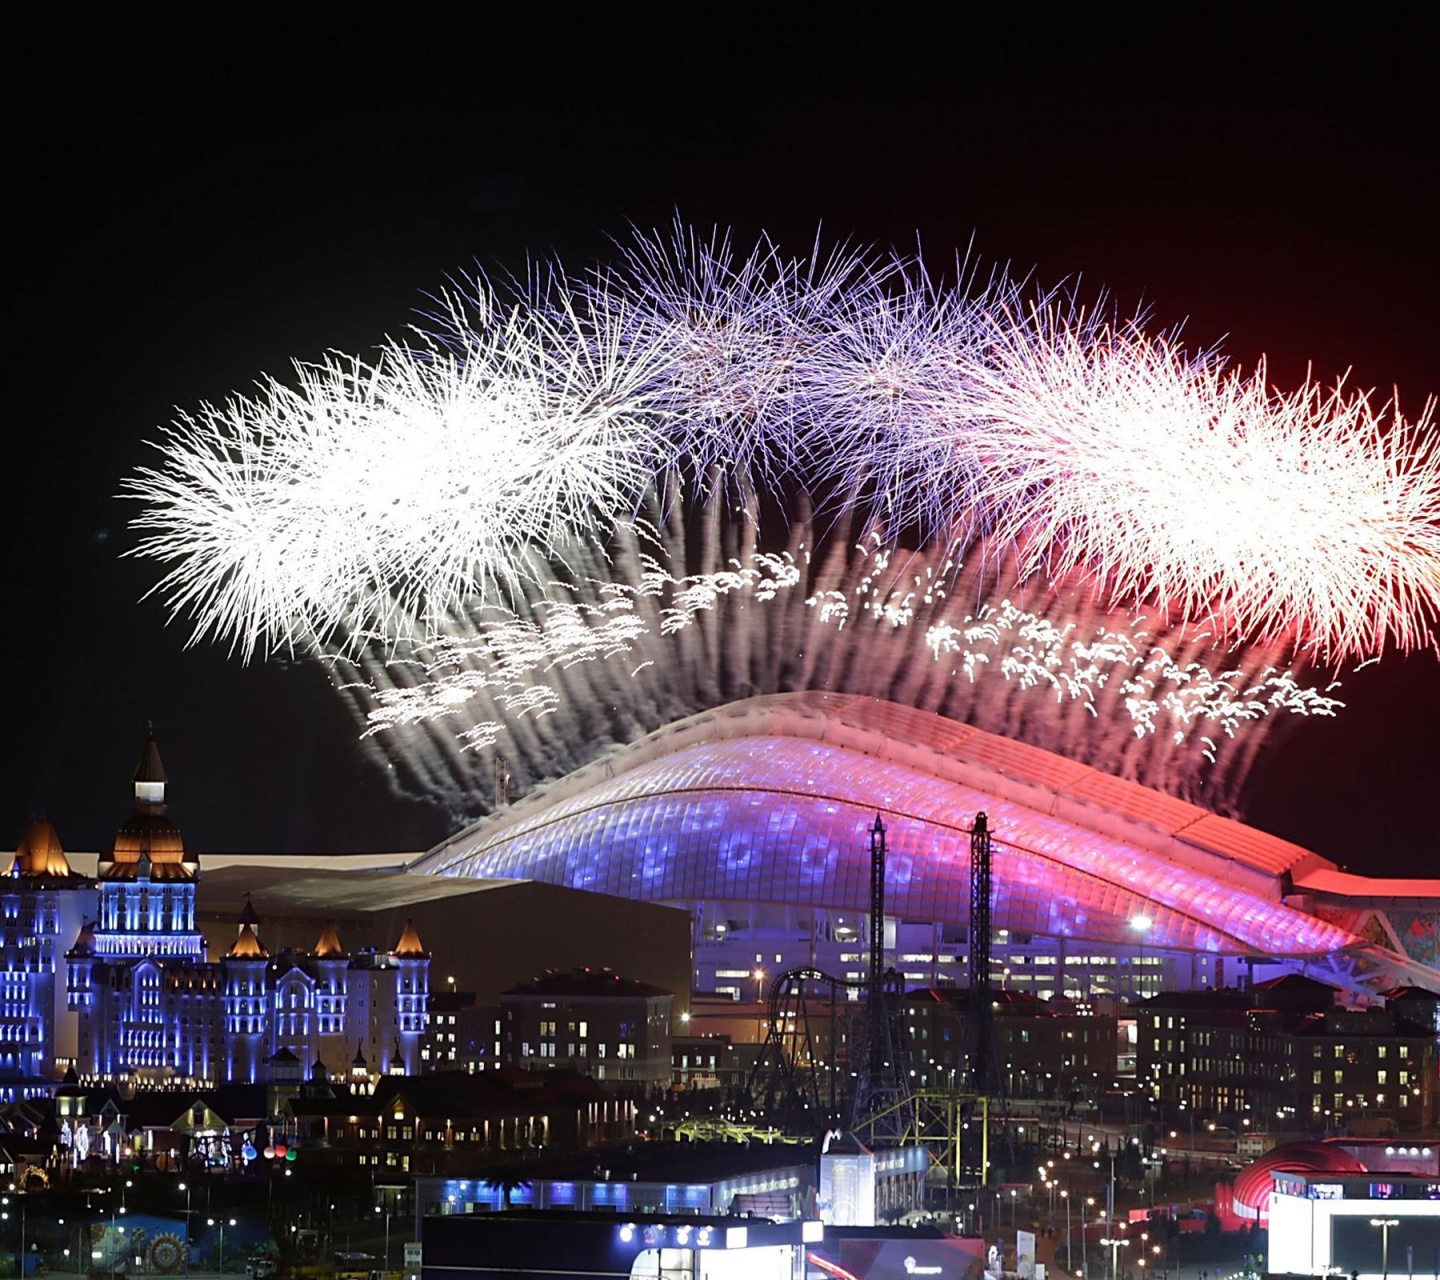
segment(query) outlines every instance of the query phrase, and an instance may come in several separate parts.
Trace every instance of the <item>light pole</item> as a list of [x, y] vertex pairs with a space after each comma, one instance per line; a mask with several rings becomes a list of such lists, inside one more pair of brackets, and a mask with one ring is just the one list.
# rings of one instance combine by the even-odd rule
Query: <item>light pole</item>
[[190, 1255], [191, 1201], [191, 1193], [192, 1189], [188, 1183], [182, 1181], [179, 1185], [179, 1189], [185, 1192], [186, 1198], [184, 1243], [184, 1258], [182, 1268], [183, 1272], [188, 1274]]
[[1060, 1193], [1065, 1206], [1066, 1220], [1066, 1270], [1072, 1277], [1075, 1273], [1073, 1255], [1073, 1242], [1071, 1232], [1071, 1220], [1070, 1193], [1068, 1188], [1063, 1188]]
[[1086, 1235], [1088, 1211], [1093, 1210], [1095, 1202], [1093, 1196], [1086, 1198], [1087, 1213], [1082, 1215], [1082, 1241], [1081, 1270], [1082, 1280], [1088, 1280], [1088, 1242]]
[[1131, 1243], [1115, 1234], [1115, 1225], [1113, 1220], [1110, 1224], [1111, 1235], [1101, 1240], [1102, 1245], [1110, 1246], [1110, 1280], [1114, 1280], [1118, 1269], [1118, 1249]]
[[1391, 1227], [1398, 1225], [1399, 1220], [1392, 1218], [1372, 1218], [1369, 1223], [1374, 1227], [1379, 1227], [1382, 1231], [1382, 1276], [1388, 1276], [1388, 1234]]
[[376, 1205], [375, 1212], [384, 1216], [384, 1269], [388, 1274], [389, 1268], [390, 1226], [390, 1215], [382, 1206]]
[[224, 1230], [227, 1224], [232, 1227], [237, 1223], [235, 1218], [217, 1220], [209, 1217], [206, 1224], [219, 1227], [219, 1246], [217, 1266], [217, 1270], [223, 1273]]

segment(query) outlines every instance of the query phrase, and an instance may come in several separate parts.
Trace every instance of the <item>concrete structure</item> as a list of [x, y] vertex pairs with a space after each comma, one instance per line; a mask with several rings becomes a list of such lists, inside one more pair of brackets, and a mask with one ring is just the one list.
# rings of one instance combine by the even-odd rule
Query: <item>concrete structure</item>
[[1276, 1171], [1271, 1175], [1275, 1187], [1269, 1198], [1268, 1273], [1314, 1276], [1344, 1275], [1381, 1280], [1388, 1276], [1440, 1276], [1440, 1203], [1433, 1180], [1391, 1174], [1378, 1184], [1373, 1173], [1347, 1174], [1319, 1172], [1308, 1174]]

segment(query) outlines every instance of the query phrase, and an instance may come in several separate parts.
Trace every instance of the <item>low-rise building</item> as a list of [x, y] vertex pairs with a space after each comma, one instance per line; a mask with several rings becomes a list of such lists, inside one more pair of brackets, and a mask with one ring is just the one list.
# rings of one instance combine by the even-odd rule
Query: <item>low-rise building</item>
[[502, 1061], [508, 1066], [528, 1068], [567, 1068], [586, 1073], [606, 1084], [647, 1092], [668, 1087], [671, 1077], [671, 1018], [674, 996], [651, 985], [622, 977], [609, 969], [548, 970], [543, 976], [505, 991], [500, 997]]
[[634, 1137], [636, 1105], [574, 1072], [507, 1071], [459, 1072], [383, 1077], [371, 1093], [356, 1093], [317, 1076], [288, 1104], [297, 1143], [306, 1162], [393, 1175], [441, 1175], [456, 1170], [536, 1158], [545, 1151], [565, 1152]]

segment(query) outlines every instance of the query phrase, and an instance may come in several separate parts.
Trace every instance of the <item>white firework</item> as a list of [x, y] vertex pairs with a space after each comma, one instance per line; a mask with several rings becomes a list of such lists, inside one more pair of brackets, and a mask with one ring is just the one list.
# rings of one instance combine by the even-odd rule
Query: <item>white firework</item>
[[503, 598], [540, 572], [557, 546], [580, 535], [598, 515], [639, 505], [662, 459], [661, 438], [645, 403], [646, 351], [627, 359], [595, 349], [589, 325], [582, 341], [574, 317], [515, 309], [500, 315], [484, 296], [470, 312], [466, 358], [438, 346], [416, 349], [390, 342], [372, 364], [335, 357], [295, 368], [295, 388], [267, 379], [256, 396], [184, 416], [161, 441], [161, 465], [140, 470], [125, 491], [149, 504], [134, 523], [144, 535], [136, 552], [171, 566], [156, 588], [174, 611], [193, 614], [193, 637], [225, 639], [247, 659], [257, 650], [305, 648], [346, 633], [384, 634], [392, 614], [428, 616], [470, 595]]

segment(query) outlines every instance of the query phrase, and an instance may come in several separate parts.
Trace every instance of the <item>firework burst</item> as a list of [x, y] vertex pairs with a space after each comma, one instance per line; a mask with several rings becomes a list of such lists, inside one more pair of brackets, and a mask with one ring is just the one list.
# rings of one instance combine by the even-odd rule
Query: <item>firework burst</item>
[[[1250, 376], [1121, 317], [960, 264], [954, 284], [935, 279], [920, 259], [847, 250], [789, 258], [767, 239], [747, 253], [679, 226], [624, 246], [613, 264], [575, 278], [553, 265], [501, 293], [480, 278], [443, 297], [425, 328], [368, 362], [332, 357], [180, 420], [162, 438], [160, 464], [137, 472], [126, 492], [145, 501], [138, 552], [166, 566], [156, 590], [204, 636], [226, 640], [244, 656], [277, 648], [328, 654], [366, 726], [403, 736], [422, 792], [472, 790], [475, 747], [505, 749], [535, 779], [574, 764], [575, 745], [620, 741], [728, 697], [785, 689], [847, 689], [944, 712], [1185, 794], [1216, 789], [1195, 781], [1202, 760], [1230, 793], [1266, 724], [1288, 713], [1329, 714], [1337, 704], [1292, 676], [1289, 666], [1433, 644], [1440, 598], [1440, 453], [1431, 405], [1415, 422], [1344, 389], [1275, 391], [1263, 366]], [[789, 510], [761, 532], [761, 511]]]

